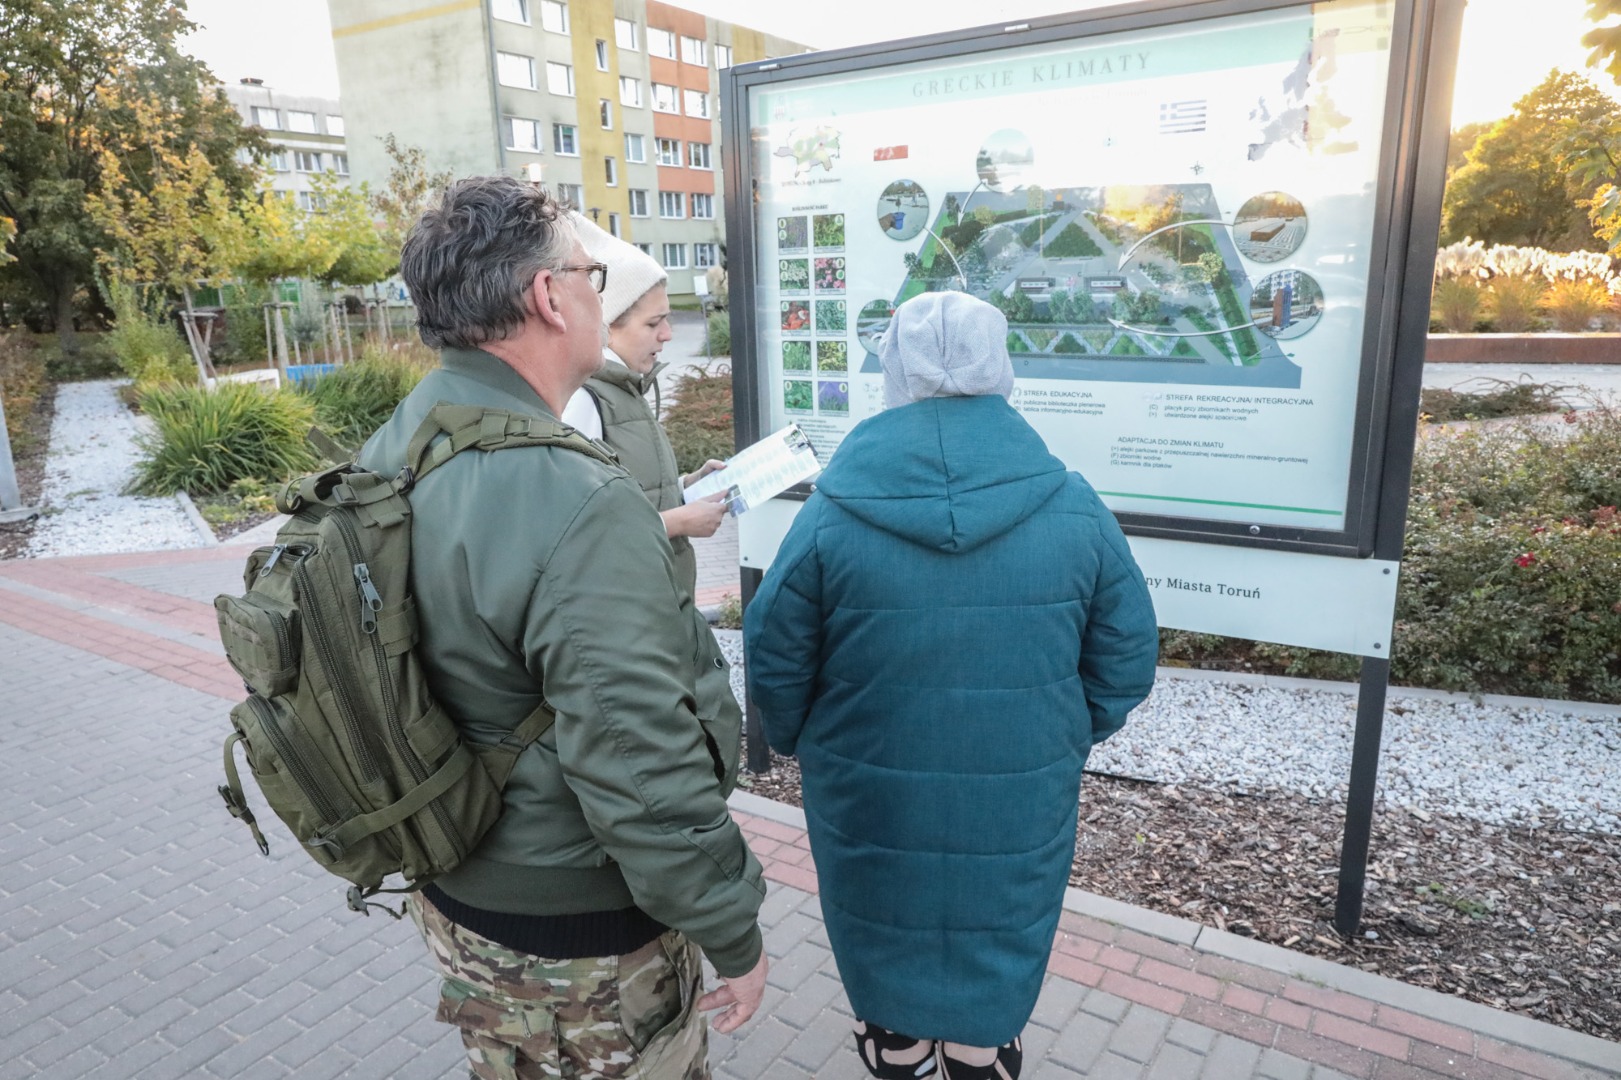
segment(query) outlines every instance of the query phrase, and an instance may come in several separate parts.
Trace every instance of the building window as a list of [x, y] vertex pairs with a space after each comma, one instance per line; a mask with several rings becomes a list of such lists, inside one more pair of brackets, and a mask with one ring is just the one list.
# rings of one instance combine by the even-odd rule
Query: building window
[[728, 45], [715, 44], [713, 47], [715, 60], [715, 66], [719, 69], [729, 68], [732, 64], [732, 48]]
[[669, 85], [653, 82], [652, 87], [652, 106], [655, 111], [670, 113], [678, 113], [677, 94], [676, 87]]
[[267, 130], [281, 130], [281, 124], [279, 110], [272, 108], [254, 106], [252, 109], [253, 123]]
[[547, 90], [552, 94], [562, 96], [574, 96], [574, 81], [572, 66], [553, 62], [546, 62]]
[[527, 25], [530, 23], [528, 0], [493, 0], [492, 11], [495, 18], [505, 21]]
[[687, 265], [686, 245], [666, 243], [662, 246], [663, 257], [662, 262], [666, 269], [684, 269]]
[[317, 116], [314, 112], [288, 109], [287, 114], [288, 130], [299, 133], [317, 133]]
[[718, 251], [716, 243], [694, 243], [693, 248], [693, 264], [695, 268], [704, 269], [718, 265]]
[[302, 173], [317, 173], [322, 171], [322, 156], [319, 152], [305, 151], [294, 151], [294, 163], [295, 171]]
[[268, 157], [269, 164], [272, 171], [279, 172], [287, 172], [289, 168], [289, 161], [287, 152], [283, 150], [272, 150]]
[[560, 155], [569, 156], [578, 156], [577, 131], [576, 126], [564, 124], [553, 124], [554, 152]]
[[642, 103], [641, 83], [638, 79], [627, 76], [621, 76], [619, 80], [620, 94], [620, 100], [623, 105], [631, 107], [640, 107]]
[[619, 238], [622, 234], [620, 214], [615, 213], [608, 214], [608, 231], [610, 235]]
[[311, 191], [298, 191], [296, 195], [298, 208], [307, 212], [324, 212], [326, 208], [325, 198]]
[[605, 181], [608, 186], [616, 186], [618, 181], [616, 159], [610, 156], [604, 158], [605, 174]]
[[709, 118], [708, 94], [702, 92], [688, 89], [684, 91], [685, 112], [688, 116], [700, 118]]
[[595, 42], [595, 53], [597, 70], [605, 72], [609, 70], [608, 49], [606, 41], [598, 38]]
[[583, 193], [581, 185], [576, 184], [558, 183], [556, 186], [557, 198], [569, 208], [579, 210], [583, 205]]
[[669, 31], [655, 28], [650, 26], [646, 32], [648, 47], [648, 51], [650, 55], [673, 60], [677, 58], [676, 41], [676, 35]]
[[711, 147], [709, 143], [692, 142], [688, 144], [688, 163], [691, 168], [698, 169], [711, 169]]
[[331, 170], [341, 176], [349, 176], [349, 167], [346, 153], [334, 153], [329, 155]]
[[649, 216], [648, 203], [648, 194], [646, 190], [632, 189], [628, 191], [630, 216], [634, 218], [645, 218]]
[[643, 253], [651, 257], [652, 255], [652, 248], [650, 243], [636, 243], [632, 245]]
[[614, 18], [616, 44], [622, 49], [638, 50], [637, 24], [633, 21], [620, 18]]
[[706, 66], [707, 62], [706, 57], [705, 40], [690, 38], [682, 36], [680, 42], [683, 62], [699, 66]]
[[502, 85], [520, 88], [537, 89], [534, 58], [523, 55], [497, 51], [497, 64], [498, 80]]
[[328, 135], [339, 137], [344, 137], [345, 133], [344, 121], [342, 116], [329, 114], [326, 118], [326, 129]]
[[599, 99], [599, 117], [601, 127], [605, 130], [611, 130], [613, 127], [612, 104], [608, 99]]
[[682, 219], [684, 215], [684, 202], [682, 193], [661, 191], [659, 195], [659, 217], [670, 219]]
[[677, 139], [655, 138], [658, 165], [680, 167], [681, 163], [680, 143]]
[[642, 163], [646, 162], [644, 137], [639, 134], [627, 134], [625, 138], [625, 150], [624, 155], [627, 162]]
[[566, 4], [557, 0], [540, 0], [539, 6], [542, 26], [545, 30], [560, 34], [567, 34], [569, 30], [568, 8]]
[[540, 124], [537, 120], [512, 117], [508, 117], [508, 135], [507, 148], [530, 153], [540, 153]]
[[714, 200], [712, 194], [692, 193], [691, 198], [691, 217], [695, 219], [714, 219]]

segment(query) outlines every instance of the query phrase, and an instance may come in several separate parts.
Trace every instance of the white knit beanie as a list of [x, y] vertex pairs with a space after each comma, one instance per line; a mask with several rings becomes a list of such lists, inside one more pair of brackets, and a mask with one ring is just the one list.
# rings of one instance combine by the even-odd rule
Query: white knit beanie
[[879, 356], [884, 374], [884, 404], [891, 408], [934, 397], [998, 395], [1009, 398], [1014, 384], [1014, 374], [1007, 346], [1008, 327], [1004, 314], [988, 303], [961, 292], [931, 292], [918, 295], [899, 306], [879, 344]]
[[570, 211], [570, 217], [591, 260], [603, 263], [608, 267], [606, 285], [602, 294], [603, 323], [611, 326], [653, 287], [667, 283], [667, 273], [656, 261], [630, 244], [612, 236], [577, 211]]

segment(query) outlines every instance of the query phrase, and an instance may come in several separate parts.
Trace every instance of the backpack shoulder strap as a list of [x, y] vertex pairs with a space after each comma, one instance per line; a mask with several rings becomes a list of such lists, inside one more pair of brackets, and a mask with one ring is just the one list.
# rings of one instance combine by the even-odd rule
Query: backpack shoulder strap
[[[487, 451], [526, 446], [559, 446], [578, 452], [610, 466], [618, 467], [617, 458], [610, 449], [587, 438], [571, 427], [554, 420], [477, 406], [440, 403], [432, 409], [412, 437], [406, 453], [406, 465], [413, 482], [462, 451], [473, 449]], [[442, 434], [448, 438], [434, 442]]]

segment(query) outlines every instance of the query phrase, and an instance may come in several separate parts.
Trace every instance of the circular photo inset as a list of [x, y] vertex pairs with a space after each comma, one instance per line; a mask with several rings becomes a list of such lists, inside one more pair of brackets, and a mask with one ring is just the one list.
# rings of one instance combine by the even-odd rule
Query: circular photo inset
[[1030, 140], [1024, 133], [1014, 129], [1000, 129], [986, 138], [976, 158], [976, 170], [980, 181], [989, 189], [996, 192], [1008, 191], [1026, 185], [1034, 162], [1034, 152]]
[[902, 242], [916, 237], [925, 227], [930, 209], [929, 197], [921, 186], [911, 180], [899, 180], [889, 184], [879, 196], [876, 209], [877, 221], [885, 236]]
[[1305, 238], [1308, 226], [1307, 216], [1301, 201], [1283, 192], [1273, 191], [1254, 196], [1244, 203], [1234, 220], [1232, 232], [1236, 247], [1244, 257], [1260, 263], [1276, 262], [1288, 257], [1298, 250]]
[[1255, 284], [1249, 303], [1250, 317], [1258, 330], [1278, 340], [1289, 340], [1303, 336], [1315, 327], [1323, 315], [1324, 295], [1319, 284], [1310, 276], [1298, 270], [1280, 270], [1268, 274]]
[[869, 302], [859, 310], [857, 322], [857, 335], [860, 345], [875, 356], [878, 352], [880, 339], [889, 326], [894, 314], [895, 306], [890, 301], [880, 299]]

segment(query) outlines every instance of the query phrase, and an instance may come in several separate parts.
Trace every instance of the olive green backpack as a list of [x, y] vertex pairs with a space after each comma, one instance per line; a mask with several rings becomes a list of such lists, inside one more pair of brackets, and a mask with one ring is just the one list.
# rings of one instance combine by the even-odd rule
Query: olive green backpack
[[[271, 546], [254, 550], [245, 567], [245, 595], [216, 597], [215, 606], [226, 657], [245, 682], [249, 697], [230, 712], [234, 730], [224, 744], [225, 785], [218, 788], [230, 812], [248, 825], [263, 854], [269, 846], [245, 800], [232, 749], [240, 741], [265, 801], [319, 865], [352, 883], [347, 893], [350, 908], [368, 914], [367, 898], [379, 892], [410, 892], [461, 863], [501, 813], [501, 791], [520, 752], [549, 728], [555, 716], [544, 702], [499, 744], [469, 744], [430, 693], [416, 648], [419, 617], [410, 593], [411, 489], [421, 478], [460, 452], [543, 446], [563, 447], [614, 465], [612, 453], [556, 421], [475, 407], [436, 405], [412, 438], [401, 474], [389, 478], [348, 463], [289, 483], [277, 500], [278, 508], [290, 515]], [[390, 874], [404, 878], [403, 889], [382, 888]]]

